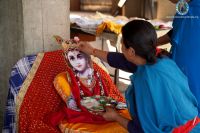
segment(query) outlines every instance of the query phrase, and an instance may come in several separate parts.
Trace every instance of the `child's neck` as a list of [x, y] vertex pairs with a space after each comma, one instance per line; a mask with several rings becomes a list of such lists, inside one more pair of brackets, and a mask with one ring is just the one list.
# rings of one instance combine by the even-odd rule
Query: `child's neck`
[[88, 78], [89, 75], [92, 75], [93, 70], [91, 68], [87, 68], [84, 72], [81, 73], [81, 72], [78, 73], [78, 77], [81, 78]]

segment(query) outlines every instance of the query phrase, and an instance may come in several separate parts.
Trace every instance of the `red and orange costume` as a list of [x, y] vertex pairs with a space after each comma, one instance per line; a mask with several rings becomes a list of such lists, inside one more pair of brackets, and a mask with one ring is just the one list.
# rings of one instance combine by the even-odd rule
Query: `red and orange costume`
[[[39, 54], [34, 64], [32, 69], [20, 90], [19, 95], [17, 100], [18, 126], [18, 132], [31, 132], [36, 133], [42, 132], [42, 133], [46, 132], [50, 133], [62, 131], [63, 132], [122, 132], [128, 132], [116, 122], [108, 122], [104, 120], [101, 116], [97, 116], [90, 113], [80, 105], [80, 91], [77, 86], [75, 78], [73, 73], [71, 69], [67, 66], [64, 58], [61, 51], [56, 51], [54, 52], [48, 52], [44, 54]], [[105, 95], [113, 98], [124, 103], [124, 99], [113, 83], [108, 74], [101, 68], [95, 63], [93, 63], [94, 69], [96, 71], [98, 71], [101, 76], [102, 82], [104, 87]], [[69, 109], [65, 104], [67, 99], [70, 94], [73, 94], [78, 107], [82, 110], [81, 111], [77, 111]], [[93, 93], [87, 91], [87, 88], [82, 87], [83, 92], [86, 96], [99, 95], [99, 85], [95, 85]], [[122, 110], [121, 114], [129, 118], [129, 114], [127, 110]], [[71, 80], [69, 82], [69, 76]]]

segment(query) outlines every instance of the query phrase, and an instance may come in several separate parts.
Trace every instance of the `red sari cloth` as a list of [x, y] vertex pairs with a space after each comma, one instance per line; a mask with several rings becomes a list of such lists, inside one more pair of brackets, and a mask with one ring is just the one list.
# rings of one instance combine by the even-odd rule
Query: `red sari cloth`
[[62, 54], [62, 51], [55, 51], [51, 52], [46, 52], [44, 55], [43, 59], [42, 59], [32, 81], [27, 89], [26, 93], [24, 97], [21, 105], [19, 110], [18, 127], [18, 131], [24, 133], [37, 133], [41, 132], [43, 133], [47, 132], [50, 133], [54, 133], [59, 132], [59, 129], [55, 127], [50, 126], [46, 121], [46, 116], [53, 111], [55, 111], [59, 108], [62, 103], [62, 100], [54, 88], [53, 81], [55, 77], [57, 74], [66, 70], [66, 66], [65, 61]]
[[[60, 132], [58, 128], [50, 125], [48, 120], [49, 116], [53, 112], [57, 112], [64, 111], [66, 114], [66, 106], [59, 95], [54, 87], [53, 82], [56, 75], [69, 69], [66, 64], [65, 60], [62, 54], [62, 51], [55, 51], [51, 52], [46, 52], [40, 63], [38, 68], [30, 84], [27, 88], [27, 90], [23, 98], [23, 100], [19, 108], [18, 121], [18, 131], [21, 132], [27, 133], [28, 132], [38, 133], [42, 132], [43, 133], [47, 132], [49, 133], [53, 133]], [[109, 86], [108, 87], [109, 89], [107, 90], [110, 96], [120, 101], [124, 101], [123, 97], [121, 96], [112, 82], [110, 78], [109, 79], [104, 81], [104, 84]], [[98, 69], [103, 72], [100, 72], [100, 74], [104, 73], [105, 74], [101, 68]], [[93, 119], [96, 120], [100, 119], [105, 122], [102, 118]], [[95, 65], [94, 63], [94, 68], [99, 66]], [[76, 120], [78, 121], [81, 119], [79, 118]], [[72, 112], [69, 113], [73, 116]], [[80, 100], [77, 97], [76, 100]]]
[[174, 129], [172, 133], [187, 133], [191, 132], [193, 128], [195, 128], [196, 125], [200, 123], [200, 118], [196, 117], [195, 119], [189, 121], [185, 124]]
[[[67, 68], [66, 73], [62, 73], [57, 76], [56, 79], [57, 82], [54, 82], [55, 86], [62, 86], [61, 84], [68, 82], [67, 79], [68, 81], [67, 75], [69, 75], [70, 79], [70, 88], [60, 88], [58, 87], [57, 90], [59, 92], [63, 89], [66, 91], [71, 91], [67, 93], [72, 93], [74, 97], [78, 107], [81, 109], [81, 112], [70, 109], [65, 106], [67, 105], [64, 105], [62, 109], [59, 111], [52, 114], [51, 119], [51, 124], [54, 126], [58, 125], [62, 119], [63, 121], [64, 117], [68, 122], [73, 123], [81, 122], [84, 123], [100, 124], [107, 123], [102, 117], [103, 116], [94, 115], [92, 114], [80, 104], [81, 98], [80, 94], [80, 90], [75, 77], [72, 70], [69, 68]], [[97, 65], [93, 63], [93, 67], [95, 72], [97, 71], [100, 73], [101, 77], [101, 81], [104, 89], [105, 95], [113, 98], [119, 102], [125, 102], [124, 98], [123, 97], [117, 89], [115, 85], [113, 83], [109, 75]], [[94, 76], [95, 80], [96, 78], [96, 83], [93, 89], [93, 92], [89, 91], [85, 86], [81, 84], [82, 91], [84, 92], [85, 96], [101, 95], [100, 94], [100, 90], [99, 81], [95, 73]], [[57, 81], [58, 78], [62, 78], [62, 81], [64, 78], [66, 82], [62, 83]], [[66, 101], [66, 100], [67, 99], [63, 100]]]

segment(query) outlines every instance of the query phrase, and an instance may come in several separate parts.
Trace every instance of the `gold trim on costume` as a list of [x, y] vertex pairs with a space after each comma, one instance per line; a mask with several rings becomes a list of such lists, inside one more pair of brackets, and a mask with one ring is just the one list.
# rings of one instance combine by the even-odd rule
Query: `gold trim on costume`
[[44, 56], [44, 53], [39, 53], [36, 58], [36, 60], [35, 60], [33, 65], [26, 78], [22, 85], [16, 98], [16, 117], [15, 115], [16, 119], [16, 132], [18, 132], [18, 127], [19, 117], [19, 113], [21, 105], [23, 101], [24, 97], [25, 96], [29, 86], [31, 83], [40, 64]]

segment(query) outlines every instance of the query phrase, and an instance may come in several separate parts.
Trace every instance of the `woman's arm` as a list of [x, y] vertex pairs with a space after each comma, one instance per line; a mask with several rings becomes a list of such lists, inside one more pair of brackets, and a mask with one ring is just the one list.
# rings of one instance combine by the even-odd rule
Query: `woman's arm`
[[122, 126], [128, 130], [128, 124], [130, 120], [127, 119], [120, 115], [118, 115], [118, 117], [116, 119], [117, 122]]
[[135, 132], [139, 133], [143, 133], [143, 130], [138, 119], [136, 117], [132, 119], [134, 120], [130, 120], [124, 117], [117, 113], [114, 109], [110, 107], [106, 107], [106, 112], [102, 114], [101, 114], [104, 118], [105, 120], [110, 121], [115, 121], [117, 122], [131, 133], [135, 133]]
[[127, 61], [123, 54], [122, 53], [112, 52], [105, 51], [93, 48], [89, 43], [85, 42], [80, 42], [79, 45], [79, 50], [80, 50], [87, 54], [96, 56], [97, 57], [108, 63], [110, 66], [129, 72], [135, 72], [137, 67], [135, 66], [137, 65], [130, 63], [132, 62]]
[[107, 62], [107, 58], [108, 52], [106, 51], [100, 50], [92, 47], [89, 43], [85, 42], [79, 42], [79, 44], [78, 49], [83, 52], [89, 55], [94, 55], [94, 56], [99, 58], [104, 61]]
[[116, 68], [129, 72], [134, 73], [136, 71], [137, 67], [136, 65], [128, 61], [127, 60], [125, 57], [122, 53], [110, 52], [109, 52], [107, 56], [107, 60], [109, 65], [115, 68]]
[[103, 116], [105, 120], [110, 121], [116, 121], [117, 122], [126, 129], [128, 129], [128, 124], [130, 120], [128, 119], [127, 119], [116, 112], [113, 108], [109, 107], [106, 107], [106, 112], [101, 115]]
[[170, 40], [173, 30], [170, 30], [168, 33], [162, 36], [157, 39], [157, 46], [163, 45], [169, 43], [171, 39]]

